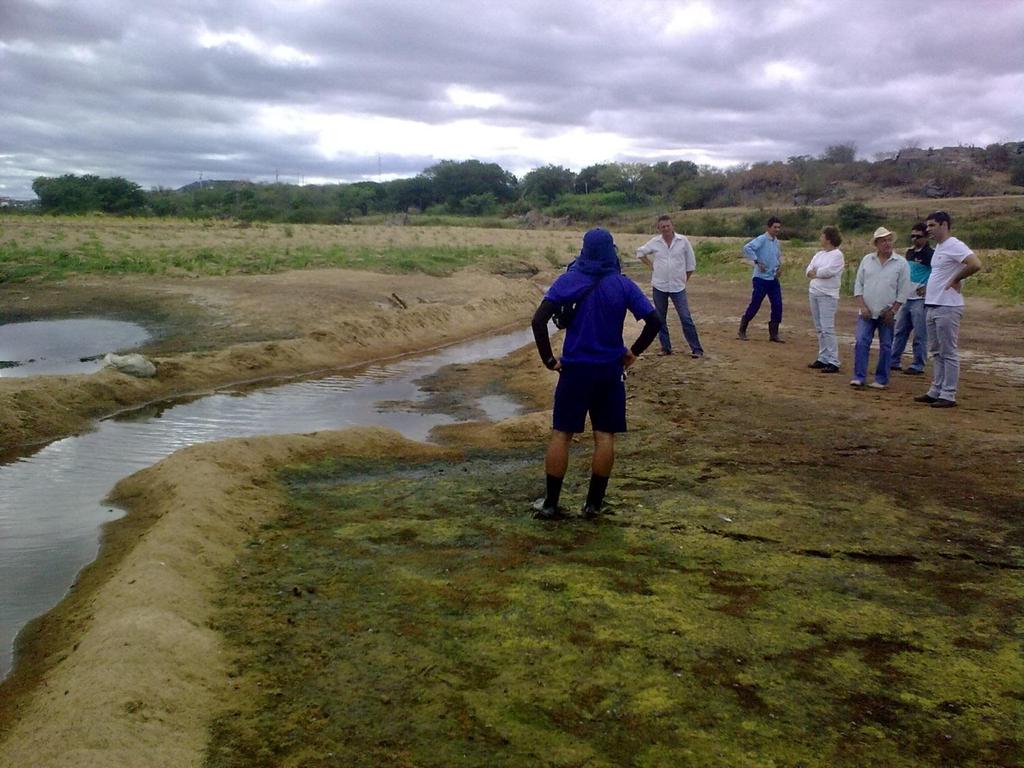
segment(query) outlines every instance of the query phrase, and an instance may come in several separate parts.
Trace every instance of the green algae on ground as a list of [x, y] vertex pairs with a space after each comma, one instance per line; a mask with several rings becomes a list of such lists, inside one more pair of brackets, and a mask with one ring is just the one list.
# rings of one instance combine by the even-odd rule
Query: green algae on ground
[[[673, 456], [664, 443], [625, 444], [623, 467], [611, 491], [616, 516], [543, 525], [531, 519], [525, 500], [536, 494], [539, 472], [535, 455], [479, 453], [460, 465], [346, 462], [290, 470], [283, 478], [291, 496], [286, 514], [262, 531], [237, 564], [221, 624], [238, 655], [238, 678], [259, 693], [246, 708], [216, 722], [208, 766], [829, 766], [1012, 765], [1021, 754], [1022, 664], [1015, 618], [1021, 609], [1018, 572], [961, 560], [950, 563], [919, 527], [889, 529], [886, 537], [868, 530], [854, 498], [832, 498], [826, 510], [811, 475], [777, 497], [755, 495], [756, 477], [728, 473], [699, 483], [699, 461], [670, 490], [661, 482]], [[912, 560], [864, 556], [913, 551]]]

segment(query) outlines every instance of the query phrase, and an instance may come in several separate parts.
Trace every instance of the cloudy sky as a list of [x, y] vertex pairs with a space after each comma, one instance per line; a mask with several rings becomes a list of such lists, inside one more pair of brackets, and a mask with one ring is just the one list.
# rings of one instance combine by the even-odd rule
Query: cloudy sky
[[679, 0], [506, 0], [502, 2], [397, 0], [0, 0], [0, 195], [29, 199], [32, 178], [70, 173], [124, 176], [146, 187], [178, 187], [202, 177], [316, 183], [411, 176], [440, 159], [491, 160], [518, 174], [548, 163], [579, 169], [597, 162], [685, 159], [719, 166], [821, 153], [828, 145], [853, 141], [861, 158], [907, 146], [978, 145], [1024, 139], [1024, 0]]

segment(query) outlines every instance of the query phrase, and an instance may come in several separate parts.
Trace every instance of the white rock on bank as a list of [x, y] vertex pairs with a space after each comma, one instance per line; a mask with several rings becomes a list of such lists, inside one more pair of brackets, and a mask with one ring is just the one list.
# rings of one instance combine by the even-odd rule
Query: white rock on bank
[[148, 378], [156, 375], [156, 366], [150, 361], [140, 354], [117, 355], [112, 353], [107, 353], [104, 358], [105, 364], [115, 368], [119, 371], [132, 376], [143, 378]]

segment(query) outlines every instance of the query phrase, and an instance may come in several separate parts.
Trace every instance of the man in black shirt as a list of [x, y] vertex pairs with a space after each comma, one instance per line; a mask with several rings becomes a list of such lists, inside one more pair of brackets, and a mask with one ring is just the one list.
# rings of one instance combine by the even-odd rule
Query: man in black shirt
[[926, 285], [930, 274], [933, 249], [930, 245], [926, 227], [922, 221], [914, 224], [911, 230], [911, 248], [907, 249], [905, 257], [910, 266], [911, 273], [912, 291], [904, 305], [900, 308], [895, 321], [894, 338], [892, 347], [891, 370], [901, 370], [901, 358], [911, 333], [914, 333], [913, 346], [913, 363], [902, 371], [909, 375], [923, 375], [927, 357], [927, 322], [924, 298]]

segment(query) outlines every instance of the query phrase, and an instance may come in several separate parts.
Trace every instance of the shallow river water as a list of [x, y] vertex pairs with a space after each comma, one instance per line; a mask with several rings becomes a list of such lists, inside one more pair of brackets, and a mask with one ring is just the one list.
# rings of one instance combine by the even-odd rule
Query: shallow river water
[[[296, 382], [245, 393], [221, 392], [183, 403], [150, 408], [101, 421], [92, 432], [56, 441], [35, 452], [0, 464], [0, 680], [11, 670], [14, 638], [27, 622], [52, 608], [67, 592], [79, 570], [96, 557], [101, 525], [124, 514], [102, 501], [118, 480], [155, 463], [177, 450], [196, 443], [243, 436], [296, 433], [371, 424], [395, 429], [411, 439], [424, 440], [433, 427], [456, 421], [445, 414], [394, 408], [394, 402], [423, 400], [426, 396], [415, 382], [445, 365], [505, 356], [533, 339], [528, 330], [451, 346], [435, 353], [368, 368], [359, 373]], [[513, 402], [491, 394], [475, 404], [494, 421], [516, 413]]]
[[23, 377], [36, 375], [90, 373], [100, 369], [104, 364], [102, 357], [107, 352], [117, 353], [139, 348], [152, 339], [151, 334], [142, 326], [132, 322], [94, 318], [35, 321], [0, 325], [0, 377]]

